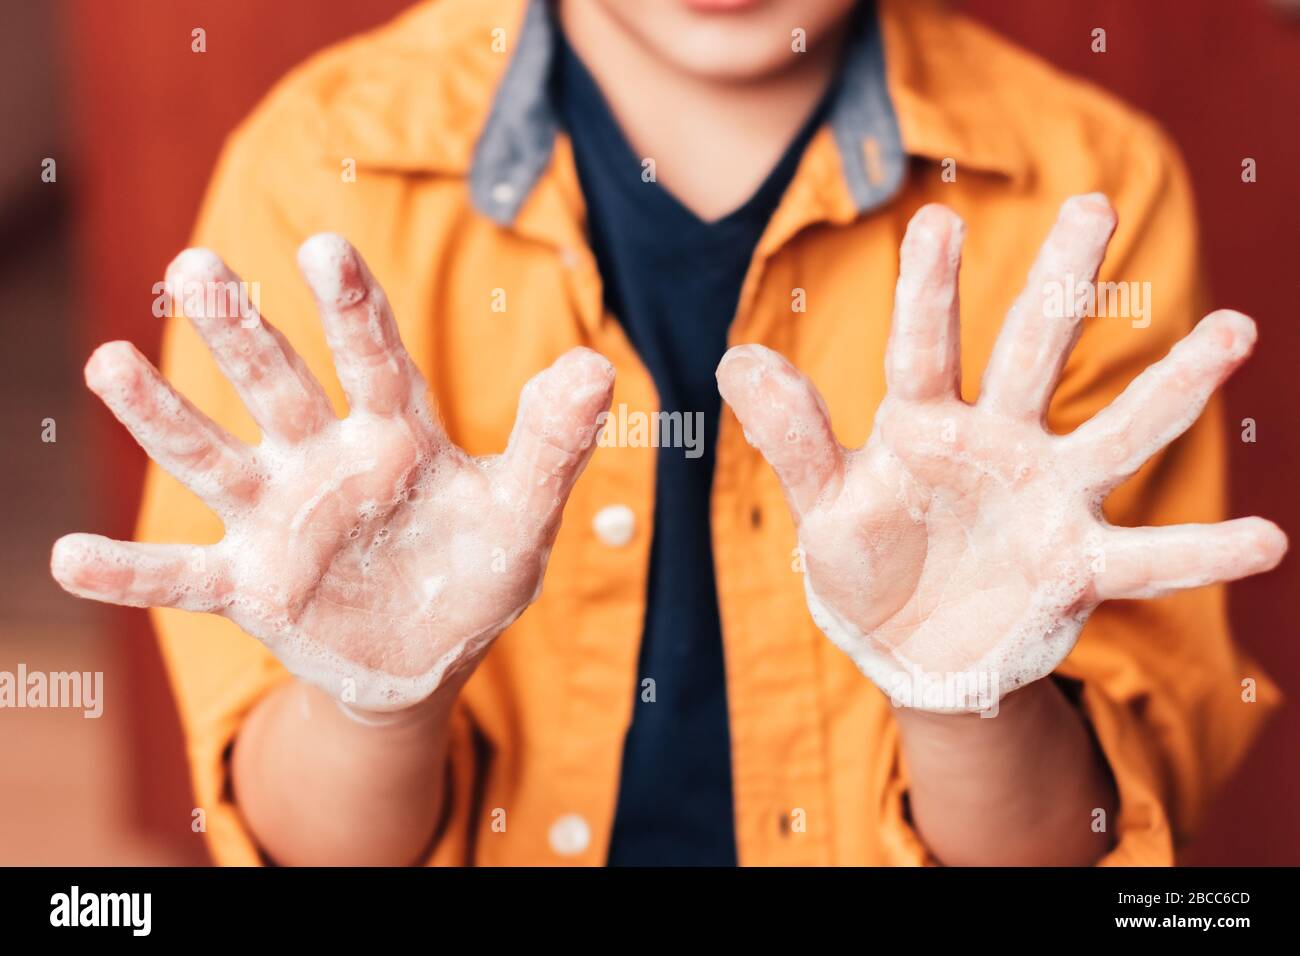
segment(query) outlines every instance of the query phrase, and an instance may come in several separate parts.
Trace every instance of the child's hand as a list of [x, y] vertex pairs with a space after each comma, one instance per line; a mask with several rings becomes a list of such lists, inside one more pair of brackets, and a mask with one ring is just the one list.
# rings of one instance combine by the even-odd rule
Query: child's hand
[[[1274, 524], [1259, 518], [1161, 528], [1113, 528], [1101, 517], [1102, 498], [1191, 425], [1216, 387], [1250, 354], [1255, 325], [1244, 315], [1223, 310], [1206, 317], [1167, 357], [1140, 375], [1116, 401], [1070, 435], [1051, 435], [1043, 425], [1047, 406], [1079, 328], [1078, 317], [1054, 317], [1049, 304], [1072, 277], [1076, 285], [1094, 281], [1116, 219], [1104, 196], [1068, 200], [1005, 323], [974, 406], [960, 400], [957, 279], [963, 230], [961, 220], [941, 205], [919, 210], [904, 240], [886, 365], [887, 395], [877, 411], [872, 435], [864, 447], [849, 453], [835, 440], [824, 404], [809, 381], [777, 354], [755, 345], [732, 348], [717, 369], [721, 393], [782, 481], [806, 559], [806, 593], [817, 624], [897, 703], [933, 710], [975, 710], [1052, 671], [1067, 656], [1092, 609], [1108, 598], [1147, 598], [1273, 569], [1287, 549], [1286, 537]], [[943, 691], [944, 678], [967, 694]]]
[[225, 615], [269, 647], [290, 671], [362, 710], [394, 711], [427, 697], [455, 671], [474, 664], [490, 642], [536, 598], [567, 495], [593, 450], [597, 415], [609, 406], [614, 370], [599, 354], [576, 348], [525, 385], [513, 434], [504, 455], [476, 460], [449, 442], [426, 395], [426, 383], [403, 347], [387, 299], [353, 248], [327, 233], [308, 240], [299, 251], [299, 264], [316, 297], [351, 414], [338, 421], [321, 387], [282, 335], [255, 315], [240, 317], [234, 275], [210, 252], [188, 249], [167, 271], [171, 300], [188, 314], [264, 434], [256, 449], [237, 441], [177, 394], [128, 342], [101, 345], [86, 366], [86, 380], [155, 461], [203, 498], [225, 523], [225, 539], [211, 546], [125, 543], [85, 534], [64, 536], [54, 547], [51, 572], [65, 589], [86, 598], [134, 606], [172, 607]]

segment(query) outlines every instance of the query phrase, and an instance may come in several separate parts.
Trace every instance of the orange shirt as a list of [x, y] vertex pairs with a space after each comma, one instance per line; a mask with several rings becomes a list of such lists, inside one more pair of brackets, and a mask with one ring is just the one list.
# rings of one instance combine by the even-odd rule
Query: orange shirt
[[[519, 133], [547, 132], [516, 98], [540, 95], [537, 31], [550, 28], [543, 8], [517, 0], [444, 0], [420, 5], [390, 25], [327, 50], [287, 76], [227, 142], [194, 236], [260, 288], [260, 307], [293, 343], [345, 414], [321, 327], [293, 257], [306, 236], [329, 229], [349, 237], [387, 290], [408, 349], [430, 382], [450, 435], [473, 455], [504, 448], [524, 381], [573, 345], [596, 348], [617, 366], [614, 405], [655, 412], [653, 384], [613, 317], [603, 313], [600, 278], [584, 236], [584, 208], [567, 140], [552, 128], [538, 145]], [[1190, 188], [1174, 148], [1150, 121], [926, 0], [883, 0], [879, 11], [884, 58], [877, 86], [864, 74], [849, 82], [850, 116], [816, 134], [752, 258], [729, 342], [760, 342], [785, 354], [819, 386], [843, 444], [862, 444], [884, 390], [883, 355], [904, 224], [922, 203], [944, 202], [969, 224], [961, 283], [965, 396], [971, 399], [1002, 320], [1065, 196], [1097, 190], [1111, 197], [1121, 221], [1100, 280], [1150, 283], [1152, 311], [1143, 319], [1089, 318], [1051, 409], [1050, 426], [1064, 432], [1083, 422], [1183, 335], [1203, 310]], [[607, 852], [625, 735], [635, 698], [654, 497], [655, 448], [599, 447], [568, 504], [541, 598], [499, 639], [462, 693], [454, 719], [446, 815], [432, 864], [602, 864]], [[814, 626], [805, 606], [793, 525], [775, 477], [724, 411], [712, 498], [712, 530], [727, 671], [737, 847], [741, 864], [914, 864], [928, 859], [903, 809], [907, 782], [889, 702]], [[1165, 864], [1201, 816], [1214, 785], [1232, 769], [1278, 694], [1230, 642], [1222, 587], [1145, 602], [1111, 602], [1097, 610], [1060, 673], [1081, 682], [1084, 707], [1119, 784], [1118, 844], [1105, 863]], [[251, 865], [261, 857], [228, 792], [228, 749], [250, 707], [288, 675], [265, 648], [222, 618], [165, 610], [153, 612], [187, 737], [196, 794], [218, 862]], [[1224, 517], [1221, 411], [1214, 404], [1200, 422], [1107, 500], [1109, 520], [1124, 525], [1214, 521]], [[242, 439], [255, 443], [258, 432], [191, 327], [169, 321], [161, 367], [177, 388]], [[208, 542], [221, 537], [221, 523], [174, 480], [150, 466], [139, 539]], [[610, 536], [594, 518], [611, 505], [631, 510], [631, 540]], [[1243, 701], [1244, 679], [1257, 680], [1259, 703]]]

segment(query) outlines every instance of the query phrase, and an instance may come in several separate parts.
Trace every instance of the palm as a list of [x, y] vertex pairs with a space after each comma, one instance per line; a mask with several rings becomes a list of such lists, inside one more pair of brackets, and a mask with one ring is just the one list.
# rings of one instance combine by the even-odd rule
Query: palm
[[[732, 349], [719, 368], [719, 385], [750, 437], [777, 470], [798, 523], [810, 606], [819, 625], [882, 687], [903, 675], [991, 674], [1001, 693], [1046, 675], [1068, 654], [1093, 607], [1109, 597], [1144, 597], [1256, 573], [1276, 565], [1287, 545], [1276, 527], [1260, 519], [1156, 529], [1114, 529], [1101, 517], [1100, 500], [1189, 425], [1217, 386], [1247, 356], [1255, 335], [1251, 320], [1234, 313], [1215, 313], [1105, 410], [1069, 436], [1054, 436], [1043, 426], [1047, 404], [1078, 329], [1077, 318], [1052, 318], [1042, 305], [1049, 284], [1068, 275], [1093, 280], [1114, 224], [1113, 213], [1099, 196], [1068, 201], [999, 337], [976, 405], [960, 400], [957, 279], [962, 229], [955, 216], [940, 206], [918, 212], [904, 242], [886, 370], [889, 389], [865, 447], [848, 452], [835, 442], [823, 404], [807, 380], [776, 354], [752, 345]], [[959, 702], [934, 709], [968, 709]]]
[[[470, 656], [530, 602], [542, 574], [540, 530], [510, 507], [495, 474], [453, 448], [445, 449], [436, 474], [411, 469], [414, 462], [434, 456], [430, 437], [410, 430], [378, 427], [338, 449], [304, 450], [306, 461], [290, 482], [273, 478], [256, 509], [229, 522], [224, 552], [240, 602], [227, 611], [244, 630], [280, 652], [293, 670], [307, 671], [320, 650], [340, 658], [339, 674], [321, 675], [321, 683], [337, 685], [356, 666], [393, 678], [420, 678]], [[374, 462], [377, 466], [342, 481], [337, 489], [322, 497], [318, 493], [349, 471], [349, 463]], [[296, 640], [280, 642], [281, 631]]]
[[179, 396], [129, 343], [110, 343], [97, 350], [87, 367], [87, 381], [160, 464], [205, 499], [226, 525], [223, 541], [207, 547], [130, 544], [87, 535], [69, 535], [56, 544], [51, 568], [63, 587], [82, 596], [134, 606], [165, 606], [223, 614], [268, 646], [293, 673], [362, 708], [390, 711], [430, 695], [454, 671], [474, 664], [485, 648], [537, 595], [565, 500], [591, 452], [597, 415], [608, 406], [612, 385], [611, 366], [591, 351], [573, 350], [527, 384], [509, 446], [502, 456], [473, 459], [449, 441], [428, 401], [426, 384], [403, 348], [385, 297], [355, 252], [340, 239], [324, 234], [305, 243], [299, 260], [316, 296], [351, 413], [336, 420], [322, 389], [282, 336], [261, 319], [248, 323], [231, 310], [208, 316], [203, 295], [186, 305], [187, 289], [235, 289], [235, 278], [214, 255], [195, 250], [182, 254], [169, 271], [168, 283], [263, 430], [264, 442], [254, 449], [237, 441]]
[[[887, 404], [878, 412], [879, 430], [865, 448], [851, 458], [840, 494], [814, 507], [803, 518], [801, 532], [810, 586], [859, 630], [891, 649], [902, 648], [909, 662], [929, 673], [972, 669], [1048, 599], [1052, 613], [1066, 623], [1085, 613], [1091, 597], [1087, 541], [1101, 529], [1081, 500], [1054, 505], [1052, 512], [1026, 507], [1026, 502], [1059, 502], [1069, 478], [1041, 430], [991, 421], [977, 411], [962, 408], [926, 409], [900, 402]], [[872, 554], [884, 573], [845, 577], [841, 572], [842, 554]], [[945, 441], [945, 432], [957, 421], [970, 446], [957, 460], [957, 441]], [[908, 488], [914, 502], [910, 508], [898, 500], [897, 488]], [[947, 636], [962, 633], [957, 646]]]

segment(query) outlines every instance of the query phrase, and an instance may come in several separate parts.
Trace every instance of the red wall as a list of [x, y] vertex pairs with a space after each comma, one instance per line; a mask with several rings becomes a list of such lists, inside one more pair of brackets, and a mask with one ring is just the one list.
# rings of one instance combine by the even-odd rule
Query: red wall
[[[1036, 0], [968, 0], [957, 5], [1068, 70], [1088, 77], [1159, 118], [1182, 146], [1199, 193], [1207, 267], [1218, 304], [1239, 308], [1261, 321], [1263, 347], [1227, 393], [1232, 421], [1251, 416], [1258, 422], [1258, 443], [1233, 447], [1233, 497], [1236, 513], [1264, 513], [1300, 536], [1300, 506], [1289, 489], [1298, 462], [1287, 396], [1295, 394], [1292, 358], [1300, 353], [1300, 324], [1295, 321], [1298, 275], [1293, 218], [1300, 207], [1295, 163], [1300, 151], [1294, 104], [1300, 101], [1300, 23], [1285, 21], [1266, 0], [1093, 0], [1090, 4]], [[125, 336], [156, 356], [159, 327], [150, 312], [153, 284], [172, 255], [184, 245], [221, 139], [285, 69], [332, 40], [383, 21], [406, 4], [400, 0], [224, 0], [134, 0], [130, 4], [68, 0], [64, 22], [69, 59], [83, 289], [94, 290], [94, 305], [83, 310], [85, 350], [102, 340]], [[1288, 706], [1224, 796], [1189, 863], [1300, 864], [1300, 818], [1287, 803], [1299, 783], [1300, 710]], [[187, 812], [190, 802], [170, 698], [143, 615], [124, 611], [118, 618], [121, 650], [142, 673], [137, 746], [139, 805], [145, 823]], [[1233, 617], [1240, 639], [1293, 694], [1300, 688], [1300, 646], [1290, 621], [1299, 565], [1294, 558], [1269, 578], [1240, 584], [1233, 591]], [[102, 457], [113, 480], [104, 482], [105, 533], [129, 536], [142, 472], [141, 454], [104, 412]], [[1260, 181], [1247, 186], [1240, 181], [1241, 159], [1255, 157]], [[1108, 53], [1090, 52], [1092, 28], [1107, 29]], [[207, 30], [207, 53], [191, 53], [191, 29]]]

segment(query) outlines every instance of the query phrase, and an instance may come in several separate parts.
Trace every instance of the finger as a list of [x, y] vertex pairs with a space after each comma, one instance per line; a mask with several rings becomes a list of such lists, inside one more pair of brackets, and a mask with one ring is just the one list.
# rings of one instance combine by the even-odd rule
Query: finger
[[318, 431], [335, 418], [323, 389], [282, 334], [256, 313], [241, 281], [214, 253], [203, 249], [187, 249], [172, 262], [167, 271], [167, 287], [176, 314], [184, 314], [207, 343], [224, 375], [233, 385], [265, 436], [294, 443]]
[[1100, 555], [1102, 566], [1095, 578], [1100, 600], [1121, 599], [1149, 599], [1169, 592], [1235, 580], [1270, 570], [1280, 562], [1288, 547], [1287, 537], [1274, 523], [1258, 517], [1249, 517], [1213, 524], [1191, 524], [1161, 527], [1108, 529], [1103, 538]]
[[1097, 471], [1094, 488], [1111, 488], [1133, 475], [1144, 462], [1188, 429], [1199, 416], [1212, 394], [1251, 353], [1257, 334], [1253, 321], [1243, 314], [1222, 309], [1207, 316], [1161, 360], [1143, 371], [1112, 403], [1063, 439], [1063, 448], [1078, 459], [1083, 470]]
[[94, 352], [84, 369], [86, 382], [153, 460], [202, 498], [219, 515], [253, 504], [260, 486], [251, 450], [228, 434], [174, 390], [140, 352], [127, 341], [105, 343]]
[[960, 338], [958, 276], [965, 225], [952, 211], [936, 203], [923, 206], [910, 221], [900, 252], [900, 267], [886, 357], [886, 378], [889, 391], [898, 397], [920, 401], [960, 395]]
[[1042, 421], [1066, 360], [1080, 333], [1082, 316], [1075, 290], [1092, 288], [1117, 220], [1107, 198], [1096, 193], [1067, 199], [1032, 268], [1025, 287], [1008, 313], [985, 371], [979, 405], [1018, 420]]
[[212, 612], [219, 611], [228, 604], [232, 588], [224, 561], [211, 547], [124, 542], [90, 534], [69, 534], [56, 541], [51, 554], [51, 574], [67, 592], [92, 600], [135, 607], [163, 607]]
[[560, 357], [555, 363], [529, 380], [522, 390], [515, 424], [502, 463], [504, 472], [522, 498], [528, 512], [543, 522], [549, 521], [562, 506], [594, 450], [601, 413], [608, 410], [613, 392], [614, 368], [602, 355], [585, 348], [574, 348]]
[[427, 386], [401, 342], [400, 334], [386, 296], [355, 249], [339, 235], [324, 233], [309, 238], [298, 250], [298, 264], [316, 299], [339, 379], [352, 410], [387, 416], [399, 414], [424, 399]]
[[810, 510], [843, 472], [844, 452], [833, 433], [825, 404], [811, 382], [779, 354], [756, 344], [730, 348], [716, 370], [720, 393], [739, 419], [749, 443], [757, 448], [774, 469], [797, 516]]

